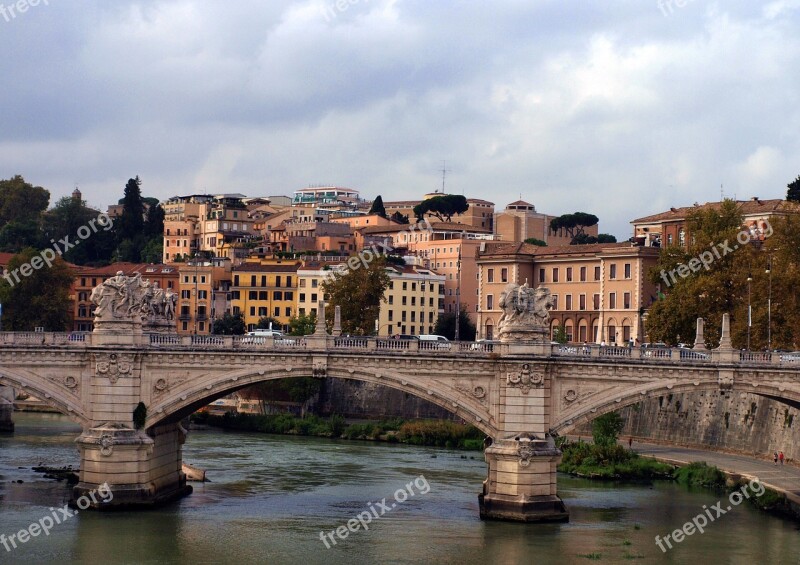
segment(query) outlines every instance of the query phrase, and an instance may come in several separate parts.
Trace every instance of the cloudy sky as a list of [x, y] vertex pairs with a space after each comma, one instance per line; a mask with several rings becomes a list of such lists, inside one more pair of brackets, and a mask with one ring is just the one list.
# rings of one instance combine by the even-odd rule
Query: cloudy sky
[[119, 198], [127, 178], [139, 174], [145, 194], [163, 199], [176, 194], [234, 192], [256, 195], [290, 194], [298, 188], [324, 183], [357, 188], [367, 197], [416, 198], [441, 186], [442, 161], [447, 160], [447, 191], [492, 200], [500, 209], [521, 195], [544, 213], [558, 214], [580, 210], [598, 214], [602, 231], [629, 238], [629, 220], [674, 206], [719, 199], [721, 184], [726, 196], [773, 198], [785, 195], [786, 184], [800, 174], [800, 0], [661, 0], [578, 1], [568, 0], [339, 0], [267, 0], [208, 1], [190, 0], [43, 0], [23, 13], [9, 13], [10, 0], [0, 0], [0, 179], [17, 174], [50, 190], [54, 201], [78, 185], [91, 205], [106, 206]]

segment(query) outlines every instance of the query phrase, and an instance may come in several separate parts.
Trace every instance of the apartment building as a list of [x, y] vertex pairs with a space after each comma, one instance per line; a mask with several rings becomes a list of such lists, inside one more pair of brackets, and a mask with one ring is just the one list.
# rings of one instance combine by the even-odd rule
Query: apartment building
[[260, 319], [266, 317], [274, 318], [284, 328], [288, 327], [290, 318], [297, 314], [297, 301], [298, 279], [297, 272], [301, 265], [299, 261], [266, 260], [249, 261], [232, 268], [231, 301], [232, 314], [241, 313], [249, 331], [254, 329]]
[[215, 257], [227, 257], [233, 261], [237, 259], [235, 249], [253, 238], [256, 234], [247, 206], [244, 202], [245, 196], [240, 194], [222, 194], [214, 196], [204, 195], [194, 195], [171, 198], [163, 204], [165, 212], [163, 257], [164, 263], [194, 257], [200, 251], [207, 252]]
[[178, 334], [190, 334], [207, 335], [213, 333], [214, 320], [221, 317], [230, 310], [230, 289], [232, 280], [231, 271], [231, 261], [227, 259], [218, 259], [210, 261], [199, 260], [178, 264], [178, 300], [176, 311]]
[[347, 272], [346, 263], [314, 262], [311, 263], [307, 263], [299, 268], [297, 272], [298, 279], [297, 310], [297, 315], [317, 315], [319, 300], [328, 300], [323, 291], [323, 283], [337, 272]]
[[[473, 228], [480, 228], [492, 233], [494, 224], [494, 203], [482, 199], [468, 198], [467, 202], [469, 206], [468, 210], [462, 214], [458, 214], [452, 218], [455, 222], [464, 224]], [[408, 217], [411, 222], [415, 221], [415, 216], [412, 209], [424, 200], [439, 196], [443, 196], [443, 193], [437, 191], [432, 193], [425, 194], [421, 200], [412, 200], [384, 202], [384, 207], [388, 216], [399, 213]], [[428, 217], [430, 221], [434, 221], [438, 218], [429, 214]]]
[[478, 332], [480, 337], [490, 339], [496, 337], [496, 328], [502, 313], [499, 303], [501, 295], [507, 285], [528, 283], [533, 288], [544, 286], [551, 291], [555, 304], [551, 314], [551, 335], [557, 326], [563, 326], [569, 342], [624, 343], [646, 340], [642, 316], [657, 298], [656, 286], [647, 279], [648, 272], [657, 262], [659, 250], [625, 243], [542, 247], [521, 243], [498, 246], [480, 254], [478, 260], [480, 290], [479, 295]]
[[406, 265], [404, 266], [387, 266], [390, 282], [385, 294], [385, 301], [381, 303], [376, 329], [379, 336], [388, 336], [398, 334], [433, 334], [439, 316], [444, 310], [445, 277], [423, 267]]

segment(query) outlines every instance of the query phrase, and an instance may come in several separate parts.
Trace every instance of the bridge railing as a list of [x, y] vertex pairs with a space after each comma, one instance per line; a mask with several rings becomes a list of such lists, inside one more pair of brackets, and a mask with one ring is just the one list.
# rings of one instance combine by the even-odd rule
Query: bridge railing
[[751, 364], [769, 364], [773, 362], [773, 354], [769, 352], [741, 351], [739, 357], [740, 362]]
[[4, 345], [11, 346], [38, 346], [45, 345], [68, 346], [73, 345], [79, 347], [83, 347], [91, 344], [92, 333], [88, 332], [2, 332], [0, 335], [0, 346]]

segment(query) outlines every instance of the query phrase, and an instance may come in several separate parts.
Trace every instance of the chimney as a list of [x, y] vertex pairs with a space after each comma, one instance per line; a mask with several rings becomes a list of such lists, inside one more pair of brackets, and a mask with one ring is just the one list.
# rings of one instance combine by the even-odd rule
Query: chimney
[[760, 205], [762, 203], [758, 197], [757, 196], [753, 196], [751, 199], [751, 201], [753, 201]]
[[670, 210], [673, 213], [677, 212], [677, 209], [675, 207], [671, 207]]

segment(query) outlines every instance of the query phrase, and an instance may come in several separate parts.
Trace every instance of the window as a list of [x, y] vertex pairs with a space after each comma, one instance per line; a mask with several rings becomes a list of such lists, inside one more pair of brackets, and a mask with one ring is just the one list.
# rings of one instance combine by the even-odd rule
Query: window
[[280, 307], [274, 307], [274, 317], [276, 318], [280, 316]]
[[190, 299], [191, 295], [191, 291], [189, 290], [182, 290], [181, 293], [181, 299]]
[[285, 291], [284, 294], [284, 300], [288, 301], [292, 301], [293, 299], [293, 291]]
[[199, 290], [198, 293], [198, 299], [202, 300], [206, 300], [208, 298], [206, 290]]
[[234, 278], [234, 286], [240, 286], [239, 279], [239, 275], [235, 275]]
[[[412, 311], [411, 314], [411, 321], [414, 322], [416, 321], [416, 312]], [[413, 333], [413, 330], [412, 331]]]
[[600, 266], [596, 266], [594, 269], [594, 279], [595, 281], [599, 281], [601, 277], [601, 268]]
[[545, 281], [545, 270], [544, 268], [540, 268], [539, 271], [539, 281], [540, 283], [544, 283]]
[[402, 290], [405, 291], [407, 290], [407, 282], [404, 281], [402, 284]]
[[273, 300], [277, 301], [282, 300], [283, 300], [283, 293], [280, 291], [274, 291], [273, 294]]
[[401, 302], [403, 306], [407, 305], [407, 298], [404, 294], [404, 296], [402, 296], [402, 300]]
[[579, 297], [579, 309], [582, 310], [586, 310], [586, 295], [584, 294], [580, 294]]
[[388, 303], [389, 305], [393, 305], [394, 303], [394, 299], [393, 301], [394, 296], [393, 295], [389, 295], [388, 299]]
[[631, 293], [629, 292], [625, 292], [623, 296], [623, 306], [626, 310], [631, 308]]
[[206, 282], [206, 277], [207, 276], [203, 275], [199, 278], [202, 279], [199, 281], [203, 284], [207, 283]]
[[258, 298], [258, 292], [256, 291], [249, 291], [248, 294], [248, 298], [251, 300], [257, 300]]
[[686, 236], [685, 231], [682, 227], [678, 234], [679, 241], [679, 245], [683, 247], [684, 245], [685, 247], [686, 240]]
[[306, 286], [306, 279], [300, 279], [299, 282], [299, 287], [301, 288], [305, 288]]
[[[416, 291], [416, 286], [417, 288], [416, 282], [412, 282], [411, 287], [412, 292]], [[412, 303], [413, 305], [413, 302]]]
[[624, 266], [624, 278], [626, 279], [630, 279], [631, 277], [631, 264], [629, 263], [625, 263]]
[[559, 282], [559, 270], [557, 267], [552, 269], [552, 282]]
[[315, 303], [318, 302], [318, 294], [316, 293], [312, 293], [311, 296], [311, 301]]
[[508, 269], [506, 268], [502, 268], [501, 271], [501, 282], [505, 283], [508, 282]]
[[610, 265], [609, 274], [609, 279], [611, 280], [615, 280], [616, 278], [617, 271], [616, 266], [617, 268], [616, 264], [612, 264]]
[[267, 301], [269, 298], [269, 292], [267, 291], [258, 291], [258, 299], [263, 301]]
[[600, 309], [600, 295], [599, 293], [593, 295], [593, 307], [596, 311]]
[[587, 273], [587, 269], [584, 265], [583, 267], [580, 267], [580, 282], [584, 282], [586, 281]]
[[571, 267], [567, 267], [566, 270], [566, 281], [568, 282], [572, 282], [573, 278], [573, 268]]
[[300, 302], [304, 302], [306, 301], [306, 297], [305, 293], [300, 293], [299, 296], [299, 300]]
[[411, 306], [416, 306], [416, 297], [412, 296], [411, 299]]
[[388, 321], [393, 321], [393, 312], [394, 311], [390, 310], [388, 312]]
[[292, 287], [292, 278], [291, 276], [287, 276], [286, 279], [286, 287]]
[[255, 316], [255, 310], [256, 310], [254, 306], [251, 306], [250, 309], [250, 316]]
[[558, 307], [559, 297], [557, 294], [553, 294], [552, 297], [553, 308], [554, 310], [558, 310], [559, 306]]
[[487, 282], [489, 283], [493, 283], [494, 281], [494, 269], [490, 268], [491, 269], [487, 269]]
[[565, 309], [568, 310], [572, 310], [572, 296], [571, 294], [567, 294], [566, 296], [565, 294]]
[[616, 294], [615, 292], [611, 292], [610, 294], [609, 292], [609, 307], [610, 309], [614, 309], [617, 307], [616, 302]]
[[285, 307], [285, 316], [287, 317], [291, 317], [291, 307]]
[[667, 239], [667, 241], [668, 245], [672, 245], [673, 241], [673, 237], [672, 234], [668, 234]]
[[487, 299], [486, 303], [487, 307], [487, 310], [492, 310], [493, 308], [493, 295], [489, 294], [491, 295], [487, 295]]

